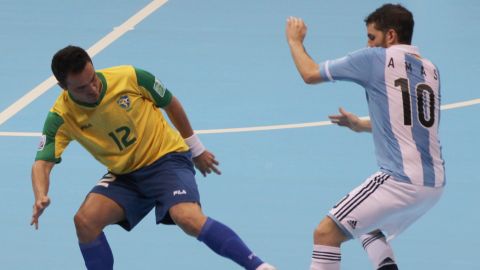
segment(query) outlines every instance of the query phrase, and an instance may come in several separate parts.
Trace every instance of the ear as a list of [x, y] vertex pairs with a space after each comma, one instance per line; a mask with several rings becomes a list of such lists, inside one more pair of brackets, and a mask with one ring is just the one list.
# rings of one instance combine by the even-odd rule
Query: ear
[[387, 45], [391, 45], [398, 44], [398, 37], [397, 33], [394, 29], [390, 29], [386, 31], [385, 38]]

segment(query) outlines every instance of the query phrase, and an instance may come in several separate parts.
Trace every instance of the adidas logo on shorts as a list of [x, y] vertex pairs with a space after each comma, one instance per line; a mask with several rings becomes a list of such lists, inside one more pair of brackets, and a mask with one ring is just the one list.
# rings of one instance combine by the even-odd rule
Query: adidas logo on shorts
[[357, 221], [355, 220], [348, 220], [347, 223], [353, 228], [351, 229], [355, 229], [357, 224]]

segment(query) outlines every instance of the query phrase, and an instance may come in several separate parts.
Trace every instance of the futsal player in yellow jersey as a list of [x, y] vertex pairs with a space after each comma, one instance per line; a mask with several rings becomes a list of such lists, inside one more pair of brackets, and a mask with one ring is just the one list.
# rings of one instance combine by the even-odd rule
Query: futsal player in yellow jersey
[[[60, 86], [64, 89], [47, 116], [40, 145], [32, 169], [32, 182], [35, 199], [31, 223], [38, 229], [39, 217], [50, 203], [48, 193], [50, 172], [55, 164], [60, 163], [62, 153], [71, 140], [76, 140], [100, 162], [106, 166], [108, 171], [88, 195], [74, 218], [79, 244], [87, 269], [113, 269], [113, 255], [103, 231], [107, 225], [118, 224], [128, 231], [134, 227], [155, 207], [156, 223], [176, 224], [188, 234], [203, 242], [215, 252], [234, 261], [246, 269], [269, 270], [276, 269], [252, 253], [235, 232], [225, 225], [203, 214], [200, 205], [200, 199], [194, 176], [194, 166], [205, 176], [213, 171], [220, 175], [214, 155], [205, 148], [193, 131], [181, 104], [161, 82], [148, 72], [131, 66], [119, 66], [96, 71], [88, 54], [81, 47], [67, 46], [55, 54], [52, 60], [52, 70]], [[164, 109], [176, 130], [169, 126], [158, 107]]]

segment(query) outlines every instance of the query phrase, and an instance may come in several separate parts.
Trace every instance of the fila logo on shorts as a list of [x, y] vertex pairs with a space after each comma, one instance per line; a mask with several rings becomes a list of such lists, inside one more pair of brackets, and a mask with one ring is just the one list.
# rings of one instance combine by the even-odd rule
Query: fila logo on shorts
[[177, 190], [173, 191], [173, 196], [181, 195], [185, 195], [187, 194], [186, 190], [182, 189], [183, 190]]

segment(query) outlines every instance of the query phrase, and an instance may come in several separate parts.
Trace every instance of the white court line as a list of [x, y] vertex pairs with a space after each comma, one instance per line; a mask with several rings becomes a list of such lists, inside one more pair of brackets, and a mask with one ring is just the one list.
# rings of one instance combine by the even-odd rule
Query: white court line
[[[194, 131], [199, 134], [208, 134], [231, 133], [249, 132], [262, 131], [288, 129], [323, 126], [332, 125], [331, 121], [322, 121], [318, 122], [311, 122], [292, 124], [277, 125], [259, 126], [255, 127], [233, 128], [219, 129], [199, 130]], [[443, 110], [455, 109], [465, 107], [472, 106], [480, 103], [480, 99], [471, 99], [473, 100], [442, 105], [441, 108]], [[43, 135], [39, 132], [0, 132], [0, 137], [5, 136], [20, 136], [31, 137], [29, 136], [37, 137]], [[363, 119], [369, 119], [369, 117], [365, 116], [359, 118]]]
[[[121, 25], [113, 29], [113, 31], [108, 34], [92, 46], [87, 51], [92, 58], [108, 46], [127, 32], [134, 29], [135, 26], [168, 1], [169, 0], [154, 0], [127, 20]], [[51, 76], [45, 80], [22, 97], [6, 109], [0, 113], [0, 125], [1, 125], [36, 99], [54, 86], [57, 82], [53, 76]]]
[[0, 132], [0, 137], [4, 136], [5, 137], [39, 137], [43, 134], [39, 132]]
[[471, 106], [478, 104], [480, 104], [480, 99], [472, 99], [472, 100], [461, 102], [454, 103], [442, 105], [441, 108], [442, 110], [446, 110], [459, 108]]

